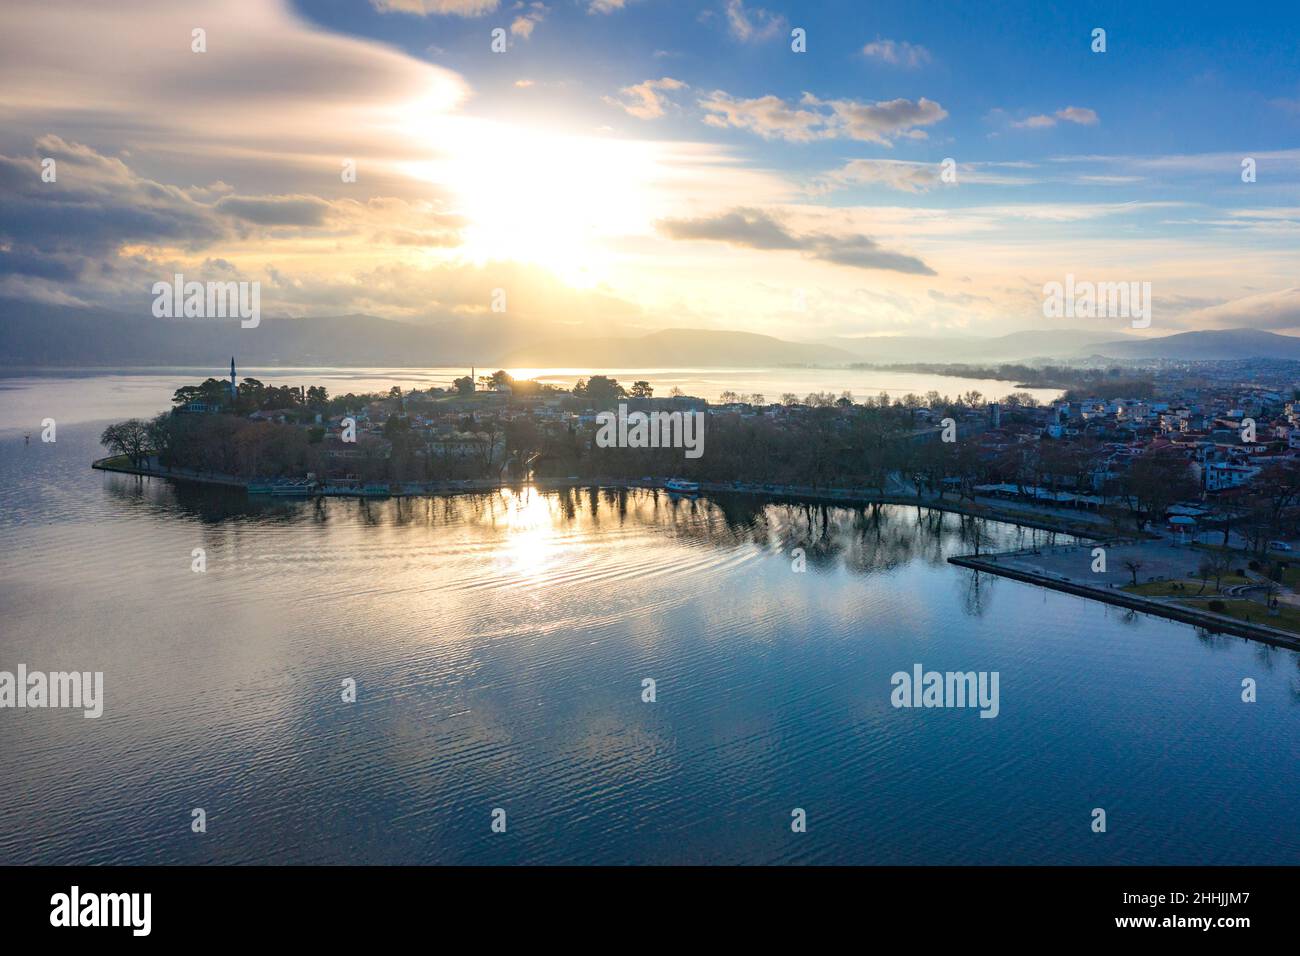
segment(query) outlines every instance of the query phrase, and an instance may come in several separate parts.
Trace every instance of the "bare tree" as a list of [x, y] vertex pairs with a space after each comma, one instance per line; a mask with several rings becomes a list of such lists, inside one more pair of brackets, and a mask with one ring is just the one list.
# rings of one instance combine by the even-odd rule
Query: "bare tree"
[[1144, 566], [1144, 562], [1131, 558], [1123, 561], [1123, 567], [1131, 573], [1132, 583], [1135, 587], [1138, 583], [1137, 577], [1139, 572]]
[[130, 458], [135, 467], [141, 467], [151, 447], [151, 430], [149, 424], [139, 419], [133, 419], [108, 426], [101, 435], [101, 443], [115, 453]]

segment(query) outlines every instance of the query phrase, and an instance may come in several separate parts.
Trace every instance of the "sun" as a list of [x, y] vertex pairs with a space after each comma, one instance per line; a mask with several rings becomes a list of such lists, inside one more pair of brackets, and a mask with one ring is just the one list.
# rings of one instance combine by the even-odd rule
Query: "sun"
[[657, 168], [654, 144], [562, 132], [538, 126], [467, 120], [457, 117], [438, 117], [425, 126], [425, 135], [441, 154], [435, 159], [407, 164], [407, 173], [444, 186], [454, 198], [457, 212], [467, 221], [459, 254], [476, 263], [510, 260], [541, 265], [573, 286], [590, 287], [608, 277], [614, 255], [609, 240], [650, 231], [656, 214], [652, 187]]

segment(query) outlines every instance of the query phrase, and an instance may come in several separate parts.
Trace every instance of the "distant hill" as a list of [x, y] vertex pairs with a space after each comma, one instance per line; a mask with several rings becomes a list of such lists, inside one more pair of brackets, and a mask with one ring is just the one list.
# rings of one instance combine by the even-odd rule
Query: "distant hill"
[[496, 362], [505, 351], [555, 334], [558, 327], [493, 316], [415, 324], [399, 322], [366, 315], [350, 315], [305, 319], [263, 318], [258, 328], [241, 329], [237, 321], [170, 320], [144, 315], [111, 314], [100, 310], [0, 300], [0, 366], [128, 367], [132, 366], [211, 365], [215, 357], [235, 355], [246, 365], [418, 367]]
[[548, 342], [510, 352], [502, 362], [508, 367], [597, 367], [601, 368], [723, 366], [729, 367], [849, 363], [859, 360], [852, 352], [832, 346], [801, 344], [755, 333], [686, 329], [671, 329], [631, 338], [567, 339]]
[[1179, 333], [1158, 338], [1116, 337], [1115, 333], [1076, 329], [1022, 331], [992, 338], [884, 337], [841, 338], [810, 345], [754, 333], [677, 328], [629, 337], [576, 337], [571, 326], [498, 316], [451, 317], [410, 324], [362, 314], [301, 319], [264, 317], [256, 329], [241, 329], [237, 321], [167, 320], [145, 314], [115, 314], [100, 310], [0, 299], [0, 366], [64, 367], [205, 366], [234, 354], [242, 365], [415, 367], [449, 365], [621, 368], [716, 366], [726, 367], [869, 363], [990, 363], [1097, 356], [1112, 359], [1232, 360], [1258, 357], [1300, 360], [1300, 337], [1247, 329]]
[[934, 337], [900, 336], [877, 336], [831, 339], [828, 344], [850, 351], [857, 356], [857, 361], [880, 364], [924, 362], [939, 363], [1020, 362], [1032, 359], [1061, 359], [1081, 353], [1093, 351], [1092, 347], [1114, 341], [1115, 332], [1072, 329], [1054, 330], [1028, 330], [995, 337], [980, 338], [956, 336]]
[[1109, 358], [1141, 360], [1146, 359], [1162, 359], [1190, 361], [1236, 360], [1258, 358], [1300, 360], [1300, 337], [1273, 333], [1254, 329], [1231, 329], [1188, 332], [1148, 339], [1134, 338], [1100, 344], [1086, 351]]

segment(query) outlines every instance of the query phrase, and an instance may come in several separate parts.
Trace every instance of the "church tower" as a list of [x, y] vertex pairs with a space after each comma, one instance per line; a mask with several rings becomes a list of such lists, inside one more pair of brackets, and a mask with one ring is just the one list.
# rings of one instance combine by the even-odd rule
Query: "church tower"
[[232, 355], [230, 370], [230, 394], [233, 411], [237, 396], [236, 376], [235, 361]]

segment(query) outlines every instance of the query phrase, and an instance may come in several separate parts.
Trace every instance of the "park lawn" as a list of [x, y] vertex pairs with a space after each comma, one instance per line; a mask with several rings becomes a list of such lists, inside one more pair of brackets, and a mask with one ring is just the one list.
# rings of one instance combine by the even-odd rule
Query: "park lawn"
[[[1127, 592], [1143, 596], [1196, 596], [1201, 589], [1201, 582], [1199, 578], [1182, 579], [1140, 583], [1136, 585], [1125, 585], [1122, 589]], [[1236, 575], [1224, 575], [1219, 583], [1221, 587], [1252, 583], [1249, 579]], [[1212, 580], [1207, 583], [1201, 596], [1207, 599], [1215, 595], [1214, 584]], [[1181, 588], [1175, 588], [1174, 584], [1181, 585]]]
[[[1225, 599], [1223, 611], [1211, 611], [1245, 622], [1300, 633], [1300, 609], [1284, 605], [1280, 606], [1278, 616], [1270, 616], [1264, 606], [1248, 600], [1240, 599]], [[1182, 605], [1210, 612], [1207, 599], [1179, 601]]]

